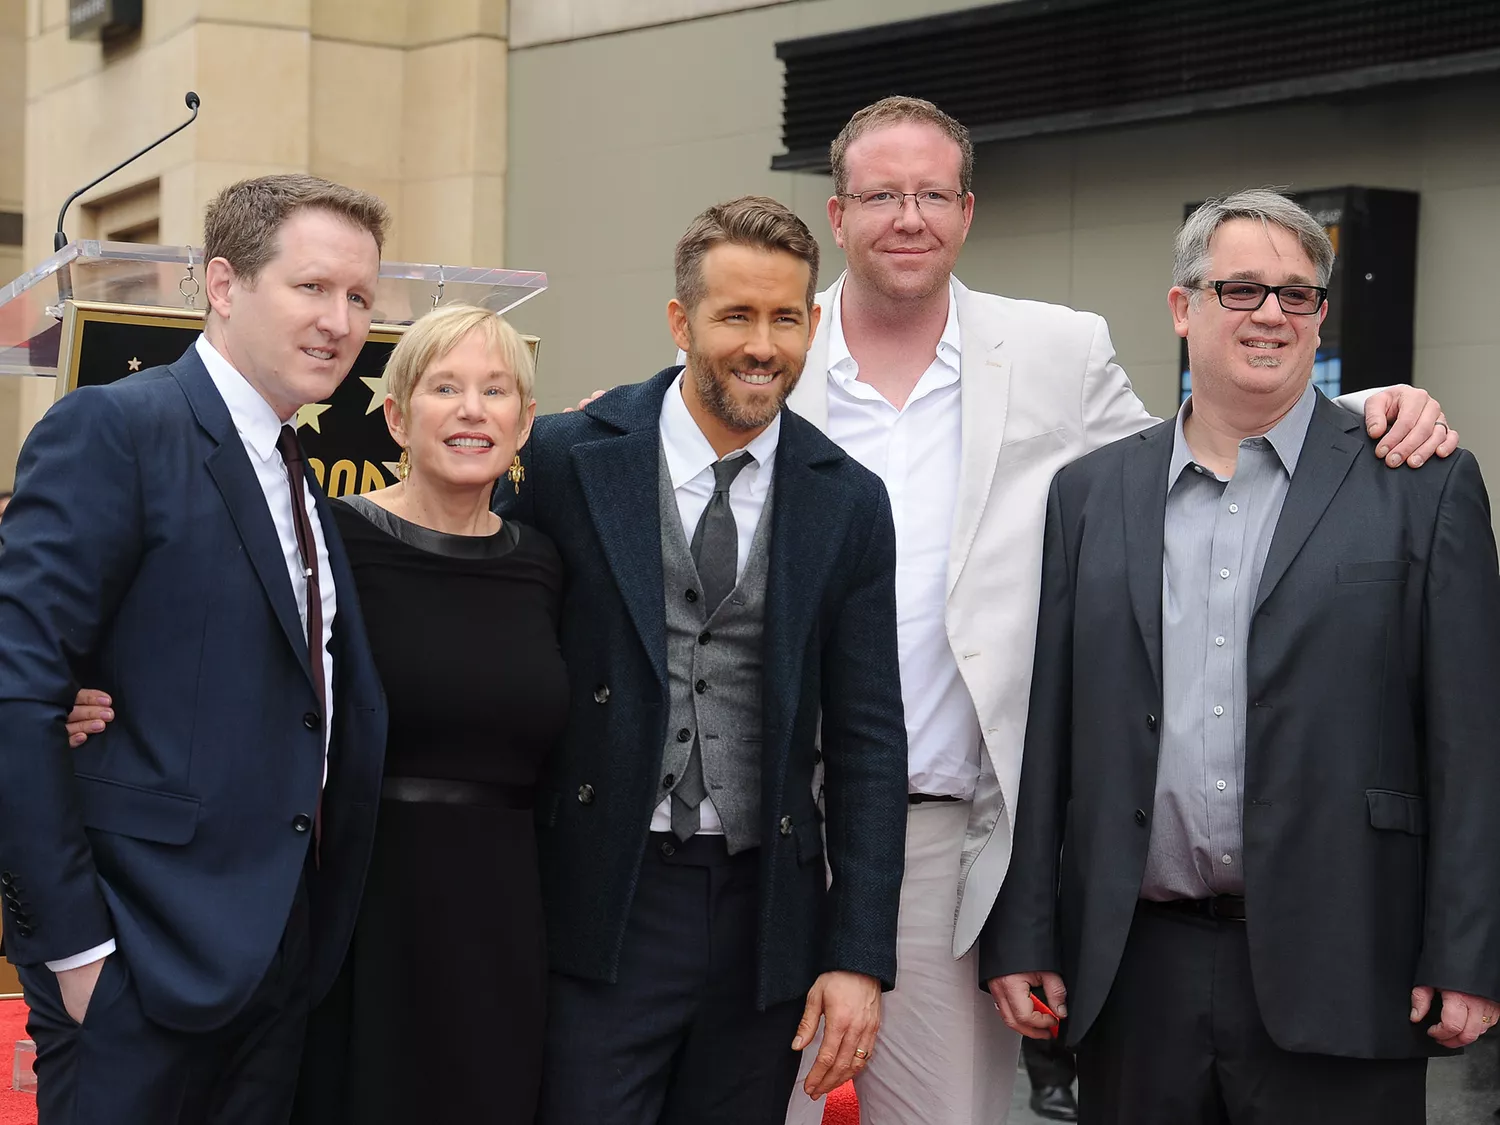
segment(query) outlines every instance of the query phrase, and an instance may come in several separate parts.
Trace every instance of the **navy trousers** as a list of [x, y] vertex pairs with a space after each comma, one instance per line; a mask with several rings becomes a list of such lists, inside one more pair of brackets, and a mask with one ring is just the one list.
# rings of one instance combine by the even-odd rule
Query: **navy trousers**
[[721, 836], [697, 836], [683, 844], [667, 834], [652, 834], [627, 926], [617, 985], [553, 974], [550, 986], [540, 1125], [781, 1125], [800, 1060], [790, 1047], [803, 1007], [801, 1000], [758, 1011], [755, 999], [759, 856], [754, 849], [730, 857]]
[[44, 967], [18, 970], [30, 1012], [27, 1030], [37, 1047], [38, 1125], [285, 1125], [290, 1113], [309, 1007], [307, 894], [300, 884], [285, 932], [265, 978], [245, 1008], [225, 1027], [209, 1033], [184, 1033], [159, 1026], [144, 1015], [131, 978], [127, 953], [117, 953], [106, 960], [82, 1024], [75, 1023], [65, 1010], [55, 975]]

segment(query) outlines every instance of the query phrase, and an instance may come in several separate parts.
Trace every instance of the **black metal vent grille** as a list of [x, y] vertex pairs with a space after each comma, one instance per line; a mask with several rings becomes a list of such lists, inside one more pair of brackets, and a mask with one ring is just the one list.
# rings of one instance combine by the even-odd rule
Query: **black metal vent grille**
[[826, 169], [828, 145], [854, 111], [896, 92], [930, 99], [970, 127], [976, 142], [1066, 131], [1328, 94], [1421, 79], [1500, 69], [1500, 3], [1495, 0], [1264, 0], [1240, 5], [1201, 0], [1014, 0], [1006, 3], [856, 31], [779, 43], [776, 52], [785, 64], [783, 154], [772, 158], [775, 169]]

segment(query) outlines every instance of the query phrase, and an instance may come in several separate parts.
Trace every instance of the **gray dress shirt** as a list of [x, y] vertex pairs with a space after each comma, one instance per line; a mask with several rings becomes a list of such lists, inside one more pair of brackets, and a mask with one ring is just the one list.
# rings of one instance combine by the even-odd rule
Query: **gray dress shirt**
[[1224, 479], [1195, 462], [1182, 428], [1192, 406], [1189, 398], [1178, 413], [1165, 502], [1162, 621], [1163, 720], [1151, 835], [1141, 897], [1160, 900], [1243, 893], [1242, 810], [1246, 720], [1247, 646], [1252, 609], [1267, 555], [1313, 412], [1316, 393], [1310, 384], [1293, 408], [1264, 436], [1241, 440], [1234, 475]]

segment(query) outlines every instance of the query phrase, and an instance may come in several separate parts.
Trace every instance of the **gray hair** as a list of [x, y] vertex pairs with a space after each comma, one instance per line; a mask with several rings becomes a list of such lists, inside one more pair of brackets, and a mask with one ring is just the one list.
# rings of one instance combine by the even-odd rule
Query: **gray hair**
[[1283, 193], [1269, 187], [1245, 190], [1205, 202], [1188, 217], [1176, 237], [1172, 280], [1174, 286], [1193, 289], [1202, 284], [1211, 265], [1210, 242], [1219, 226], [1234, 219], [1249, 219], [1278, 226], [1293, 234], [1315, 267], [1317, 285], [1327, 287], [1336, 253], [1326, 230], [1314, 216]]

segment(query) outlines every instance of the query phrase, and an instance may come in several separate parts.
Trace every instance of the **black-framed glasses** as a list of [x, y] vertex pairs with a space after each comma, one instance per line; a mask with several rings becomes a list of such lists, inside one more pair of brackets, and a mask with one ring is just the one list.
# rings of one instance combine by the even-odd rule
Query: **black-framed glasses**
[[1293, 315], [1311, 315], [1316, 313], [1326, 299], [1328, 291], [1326, 287], [1298, 284], [1271, 286], [1250, 281], [1236, 280], [1216, 280], [1205, 283], [1204, 288], [1213, 287], [1222, 307], [1235, 311], [1253, 311], [1261, 308], [1270, 295], [1276, 295], [1282, 313]]
[[929, 213], [941, 213], [950, 212], [958, 208], [962, 199], [962, 193], [955, 189], [927, 189], [917, 192], [900, 192], [890, 189], [873, 189], [858, 193], [841, 193], [841, 198], [857, 199], [864, 209], [894, 212], [904, 207], [906, 198], [913, 198], [919, 210]]

